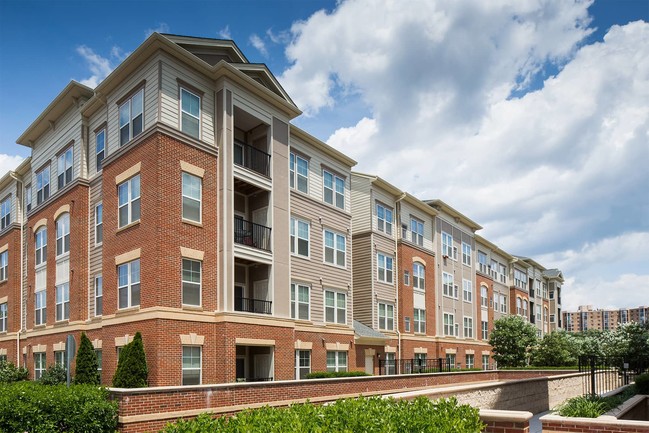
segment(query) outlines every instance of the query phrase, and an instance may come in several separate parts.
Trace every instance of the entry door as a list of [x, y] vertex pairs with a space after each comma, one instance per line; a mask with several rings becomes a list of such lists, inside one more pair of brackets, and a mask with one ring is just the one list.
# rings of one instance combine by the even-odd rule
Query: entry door
[[374, 356], [372, 355], [366, 355], [365, 358], [365, 373], [372, 375], [374, 375]]

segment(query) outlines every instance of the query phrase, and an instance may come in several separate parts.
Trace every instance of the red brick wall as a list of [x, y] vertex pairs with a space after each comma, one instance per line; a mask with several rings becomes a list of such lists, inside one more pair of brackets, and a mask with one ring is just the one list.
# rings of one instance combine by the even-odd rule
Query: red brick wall
[[[436, 292], [435, 287], [435, 259], [434, 255], [400, 240], [397, 247], [398, 249], [398, 265], [399, 275], [396, 276], [398, 284], [399, 296], [399, 309], [398, 313], [399, 321], [399, 331], [407, 334], [414, 335], [413, 276], [413, 257], [419, 257], [426, 262], [425, 271], [425, 277], [426, 327], [426, 335], [432, 337], [436, 335], [436, 300], [435, 296]], [[410, 284], [404, 286], [403, 275], [404, 270], [410, 272]], [[410, 317], [411, 323], [411, 327], [409, 332], [405, 332], [404, 319], [406, 316]], [[402, 350], [402, 358], [411, 358], [415, 355], [412, 353], [404, 353]]]
[[[20, 236], [20, 230], [15, 224], [0, 236], [0, 246], [8, 245], [7, 255], [8, 259], [8, 270], [7, 280], [0, 282], [0, 298], [8, 296], [7, 309], [7, 333], [16, 333], [20, 328], [20, 259], [21, 245]], [[7, 349], [7, 359], [15, 363], [15, 356], [16, 346], [15, 341], [8, 341], [0, 342], [0, 348]], [[0, 337], [7, 335], [0, 332]]]
[[633, 432], [638, 433], [649, 433], [649, 425], [645, 426], [641, 425], [622, 425], [621, 423], [611, 424], [599, 424], [595, 418], [587, 423], [581, 422], [575, 422], [568, 419], [564, 421], [550, 421], [542, 420], [542, 430], [549, 433], [562, 432], [611, 433], [629, 433]]

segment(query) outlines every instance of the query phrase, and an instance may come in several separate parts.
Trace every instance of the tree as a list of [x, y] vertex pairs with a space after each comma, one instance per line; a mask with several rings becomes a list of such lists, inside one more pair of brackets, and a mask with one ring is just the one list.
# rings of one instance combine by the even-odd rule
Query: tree
[[538, 366], [572, 366], [577, 364], [578, 349], [577, 345], [572, 336], [563, 331], [555, 331], [544, 336], [534, 350], [532, 358], [533, 365]]
[[97, 357], [91, 342], [84, 332], [81, 333], [80, 344], [77, 353], [74, 382], [76, 384], [85, 384], [100, 385], [100, 375], [98, 370], [99, 366]]
[[146, 359], [141, 335], [138, 331], [134, 337], [133, 341], [124, 346], [121, 351], [118, 362], [117, 370], [113, 379], [113, 387], [130, 388], [147, 387], [148, 370], [146, 363]]
[[44, 385], [54, 385], [65, 384], [67, 381], [67, 374], [66, 369], [62, 366], [58, 364], [53, 364], [48, 367], [43, 373], [39, 379], [38, 382]]
[[637, 364], [649, 358], [649, 331], [644, 325], [634, 322], [620, 324], [614, 331], [610, 332], [609, 338], [605, 340], [606, 354], [609, 356], [622, 358], [625, 361], [632, 364]]
[[500, 367], [517, 367], [526, 365], [530, 354], [537, 342], [536, 331], [534, 327], [519, 316], [508, 316], [494, 321], [494, 327], [489, 342], [493, 349], [494, 355], [493, 357]]

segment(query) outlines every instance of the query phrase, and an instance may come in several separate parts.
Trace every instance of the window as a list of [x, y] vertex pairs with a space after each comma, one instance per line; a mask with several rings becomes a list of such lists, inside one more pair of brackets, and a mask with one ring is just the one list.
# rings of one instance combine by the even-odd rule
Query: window
[[[544, 311], [543, 318], [544, 322], [548, 322], [549, 311], [548, 308], [544, 307]], [[642, 310], [641, 311], [642, 313]]]
[[309, 161], [301, 156], [291, 153], [290, 156], [290, 187], [304, 193], [308, 193]]
[[444, 313], [443, 315], [444, 331], [444, 335], [447, 336], [454, 336], [455, 334], [455, 329], [456, 329], [454, 321], [454, 314], [448, 313]]
[[481, 286], [481, 306], [487, 308], [488, 308], [488, 288], [484, 286]]
[[410, 327], [411, 321], [410, 317], [406, 316], [405, 318], [404, 316], [404, 326], [405, 332], [410, 332]]
[[453, 275], [445, 272], [444, 271], [442, 275], [443, 285], [443, 295], [449, 297], [457, 298], [457, 293], [454, 292], [454, 284]]
[[406, 270], [404, 270], [404, 275], [403, 273], [404, 280], [403, 278], [403, 283], [405, 286], [409, 286], [410, 284], [410, 272]]
[[425, 290], [425, 269], [423, 265], [419, 263], [413, 263], [413, 289]]
[[[305, 257], [309, 257], [310, 253], [310, 224], [308, 222], [291, 217], [290, 222], [290, 248], [292, 254]], [[330, 236], [334, 236], [333, 232]]]
[[495, 293], [493, 297], [494, 303], [493, 302], [493, 307], [494, 311], [498, 312], [499, 310], [499, 303], [500, 295], [497, 293]]
[[516, 300], [516, 314], [518, 315], [522, 315], [522, 302], [521, 298], [517, 297]]
[[101, 316], [103, 312], [103, 280], [102, 275], [95, 276], [95, 316]]
[[0, 253], [0, 281], [4, 281], [8, 279], [8, 251], [3, 251], [5, 252]]
[[73, 166], [73, 147], [71, 146], [58, 156], [57, 165], [57, 176], [58, 182], [57, 186], [59, 190], [71, 182], [72, 178]]
[[347, 352], [343, 351], [327, 351], [326, 355], [327, 367], [327, 371], [332, 372], [342, 372], [347, 371]]
[[96, 171], [98, 172], [102, 170], [102, 166], [105, 155], [105, 136], [106, 134], [105, 129], [100, 130], [95, 136], [96, 146], [95, 151], [96, 149]]
[[465, 317], [463, 318], [464, 330], [464, 338], [473, 338], [473, 318], [469, 317]]
[[382, 253], [377, 253], [377, 259], [378, 281], [390, 284], [393, 282], [393, 258]]
[[396, 374], [396, 360], [395, 353], [385, 353], [385, 374], [388, 375], [392, 375]]
[[54, 354], [55, 360], [55, 364], [65, 369], [66, 365], [66, 352], [64, 351], [55, 351]]
[[488, 370], [489, 366], [489, 355], [482, 355], [482, 366], [483, 370]]
[[527, 274], [517, 269], [514, 269], [514, 280], [515, 286], [525, 290], [527, 289]]
[[478, 268], [479, 272], [480, 272], [487, 275], [489, 267], [488, 264], [488, 259], [487, 254], [479, 250], [478, 250], [477, 254]]
[[122, 309], [140, 305], [140, 260], [138, 259], [118, 266], [118, 308]]
[[500, 280], [502, 283], [506, 283], [506, 280], [507, 268], [505, 265], [501, 264], [499, 264], [499, 268]]
[[543, 282], [542, 285], [542, 296], [544, 299], [548, 299], [548, 286], [546, 282]]
[[42, 325], [46, 323], [46, 267], [43, 267], [36, 271], [35, 280], [35, 325]]
[[95, 245], [99, 245], [103, 243], [103, 204], [96, 204], [95, 211]]
[[379, 329], [386, 330], [394, 330], [394, 306], [390, 304], [382, 303], [378, 303], [378, 311]]
[[[550, 323], [555, 323], [555, 314], [551, 314], [550, 317]], [[609, 324], [607, 323], [609, 322], [605, 322], [605, 325]]]
[[34, 353], [34, 379], [36, 380], [40, 379], [46, 368], [46, 353]]
[[501, 312], [503, 313], [507, 313], [507, 296], [501, 294], [500, 296]]
[[465, 357], [466, 368], [469, 369], [475, 368], [474, 367], [474, 354], [466, 354]]
[[463, 300], [466, 302], [472, 302], [472, 296], [473, 292], [472, 281], [470, 280], [463, 279]]
[[414, 309], [414, 333], [426, 333], [426, 311], [422, 309]]
[[67, 282], [56, 286], [56, 304], [55, 317], [56, 321], [68, 320], [69, 318], [70, 302], [69, 283]]
[[[182, 175], [182, 218], [188, 220], [198, 222], [200, 223], [202, 214], [201, 209], [202, 185], [202, 178], [183, 172]], [[138, 198], [139, 196], [139, 190], [138, 192]]]
[[69, 213], [63, 213], [56, 221], [56, 255], [57, 257], [69, 252], [70, 250], [70, 217]]
[[295, 350], [295, 379], [298, 380], [302, 379], [306, 379], [306, 375], [310, 373], [311, 369], [311, 350]]
[[541, 321], [542, 319], [542, 310], [540, 305], [536, 305], [536, 319], [537, 321]]
[[0, 230], [3, 230], [9, 226], [11, 222], [11, 197], [9, 197], [0, 203]]
[[200, 97], [195, 94], [190, 92], [183, 88], [180, 89], [181, 97], [181, 130], [186, 133], [196, 138], [200, 138]]
[[182, 259], [182, 304], [186, 305], [201, 306], [201, 262], [199, 261], [187, 259]]
[[426, 368], [427, 363], [426, 362], [427, 358], [427, 354], [425, 353], [415, 353], [414, 356], [414, 363], [416, 370], [417, 371], [421, 371], [422, 369]]
[[462, 245], [462, 260], [463, 264], [469, 266], [471, 265], [472, 249], [470, 244], [463, 242]]
[[346, 324], [346, 294], [344, 293], [325, 290], [325, 321], [331, 323]]
[[324, 230], [325, 245], [324, 250], [325, 254], [325, 262], [342, 267], [346, 267], [346, 239], [344, 235], [328, 230]]
[[201, 346], [182, 346], [182, 385], [197, 385], [201, 383]]
[[448, 233], [442, 232], [442, 255], [445, 256], [455, 259], [457, 258], [454, 255], [453, 240], [452, 236]]
[[5, 303], [0, 304], [0, 332], [7, 332], [8, 328], [7, 319], [8, 321], [8, 305], [5, 301]]
[[385, 233], [392, 236], [393, 216], [393, 211], [389, 208], [383, 205], [384, 204], [376, 203], [377, 225], [377, 230]]
[[481, 321], [481, 325], [482, 337], [483, 340], [488, 340], [488, 322], [486, 321]]
[[100, 380], [100, 384], [102, 379], [103, 361], [102, 350], [95, 350], [95, 352], [97, 359], [98, 365], [98, 369]]
[[492, 259], [491, 262], [491, 269], [489, 270], [489, 274], [495, 281], [498, 277], [498, 274], [499, 264], [497, 261]]
[[28, 213], [31, 210], [32, 206], [32, 193], [31, 184], [30, 184], [25, 187], [25, 193], [26, 209]]
[[424, 223], [414, 218], [411, 218], [411, 236], [412, 242], [418, 245], [423, 246], [424, 232]]
[[523, 316], [527, 319], [529, 319], [528, 312], [528, 301], [524, 299], [523, 302]]
[[47, 230], [44, 226], [35, 232], [35, 265], [37, 266], [46, 263], [47, 259]]
[[36, 174], [37, 192], [37, 205], [39, 205], [49, 198], [50, 194], [50, 169], [49, 165]]
[[408, 225], [404, 223], [402, 223], [401, 227], [402, 233], [401, 235], [402, 239], [407, 239], [408, 227]]
[[456, 355], [453, 353], [447, 353], [446, 356], [446, 363], [449, 368], [454, 369], [456, 366]]
[[309, 320], [310, 312], [310, 288], [306, 285], [291, 283], [291, 318], [302, 320]]
[[118, 217], [119, 221], [118, 226], [121, 228], [140, 219], [140, 175], [137, 175], [118, 185]]
[[337, 176], [326, 171], [323, 172], [324, 182], [324, 201], [341, 209], [345, 209], [345, 179]]
[[141, 133], [143, 129], [143, 97], [144, 89], [140, 89], [119, 107], [120, 146], [122, 146]]

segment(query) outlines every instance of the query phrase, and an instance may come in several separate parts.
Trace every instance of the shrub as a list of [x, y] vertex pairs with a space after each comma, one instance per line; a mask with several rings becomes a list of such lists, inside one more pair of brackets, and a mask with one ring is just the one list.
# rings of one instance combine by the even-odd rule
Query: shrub
[[311, 372], [306, 375], [306, 379], [334, 378], [343, 377], [350, 377], [371, 376], [368, 373], [361, 371], [332, 372], [324, 371], [319, 372]]
[[99, 385], [100, 381], [100, 377], [98, 369], [98, 362], [96, 354], [92, 345], [86, 334], [82, 332], [79, 347], [77, 354], [74, 382], [76, 384], [88, 384]]
[[28, 370], [24, 367], [16, 367], [13, 363], [5, 361], [0, 361], [0, 383], [10, 383], [27, 380], [28, 376]]
[[46, 371], [44, 371], [38, 382], [44, 385], [52, 385], [67, 384], [67, 373], [64, 367], [57, 364], [55, 364], [48, 367]]
[[133, 341], [129, 343], [122, 349], [119, 357], [117, 369], [113, 381], [113, 386], [123, 388], [130, 388], [147, 387], [147, 382], [148, 372], [141, 334], [137, 332], [134, 337]]
[[357, 433], [383, 433], [394, 432], [407, 433], [450, 432], [479, 433], [485, 426], [479, 418], [479, 410], [466, 405], [459, 405], [455, 398], [433, 401], [423, 396], [411, 401], [379, 398], [381, 397], [355, 399], [343, 399], [329, 405], [322, 406], [309, 403], [293, 405], [287, 408], [278, 408], [266, 407], [242, 412], [230, 418], [224, 417], [213, 419], [208, 415], [202, 415], [193, 420], [179, 421], [175, 424], [168, 424], [162, 433], [205, 433], [209, 432], [230, 433], [260, 431], [278, 433], [332, 433], [336, 432]]
[[25, 381], [11, 384], [0, 384], [0, 431], [9, 432], [57, 433], [61, 432], [90, 433], [114, 433], [117, 426], [117, 403], [109, 400], [107, 390], [95, 386], [85, 385], [76, 385], [68, 388], [64, 385], [44, 386], [36, 382], [29, 382]]
[[585, 396], [579, 396], [567, 400], [559, 409], [559, 415], [567, 417], [573, 417], [596, 418], [606, 412], [606, 405], [601, 397]]
[[638, 394], [649, 394], [649, 373], [645, 373], [636, 377], [635, 382], [635, 384]]

